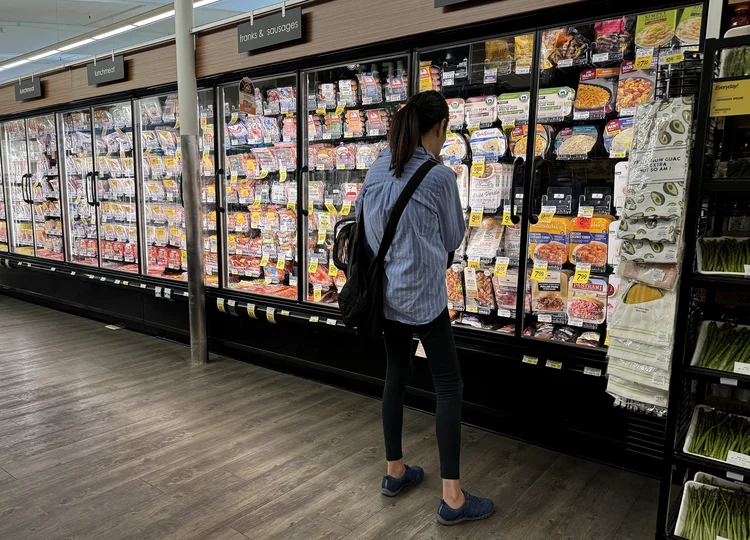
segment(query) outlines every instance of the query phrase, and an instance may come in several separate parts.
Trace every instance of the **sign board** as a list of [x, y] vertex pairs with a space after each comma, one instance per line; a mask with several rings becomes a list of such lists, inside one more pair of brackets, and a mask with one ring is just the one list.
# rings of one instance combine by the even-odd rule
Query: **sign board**
[[125, 68], [123, 56], [116, 56], [118, 57], [104, 59], [87, 65], [88, 85], [91, 86], [122, 80], [126, 78]]
[[728, 82], [714, 83], [710, 108], [710, 116], [717, 117], [743, 115], [750, 115], [750, 80], [740, 80]]
[[287, 9], [284, 17], [280, 12], [260, 18], [254, 19], [253, 23], [247, 22], [238, 25], [238, 52], [242, 53], [277, 45], [302, 38], [302, 7]]
[[36, 77], [34, 78], [20, 81], [15, 84], [15, 95], [16, 101], [20, 102], [42, 98], [42, 83], [40, 78]]
[[434, 7], [437, 8], [449, 6], [461, 3], [468, 1], [469, 0], [434, 0]]

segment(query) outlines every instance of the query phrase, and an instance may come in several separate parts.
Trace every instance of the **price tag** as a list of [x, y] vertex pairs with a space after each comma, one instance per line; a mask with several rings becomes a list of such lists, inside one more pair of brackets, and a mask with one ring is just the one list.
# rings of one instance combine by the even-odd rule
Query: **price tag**
[[335, 116], [341, 116], [343, 113], [345, 108], [344, 105], [338, 105], [335, 110], [334, 113]]
[[547, 323], [551, 323], [552, 321], [552, 315], [550, 314], [539, 314], [537, 317], [538, 322]]
[[340, 213], [342, 216], [346, 216], [350, 214], [351, 208], [351, 202], [349, 201], [344, 201], [343, 205], [342, 205]]
[[172, 291], [170, 288], [166, 288], [165, 290], [164, 288], [164, 293], [163, 295], [165, 299], [171, 300], [172, 295]]
[[750, 375], [750, 363], [740, 362], [735, 362], [734, 365], [734, 373], [742, 374], [746, 375]]
[[344, 138], [352, 138], [354, 137], [354, 133], [352, 132], [345, 132], [344, 134]]
[[319, 115], [325, 115], [326, 113], [326, 109], [323, 107], [319, 107], [321, 108], [317, 108], [315, 112]]
[[320, 302], [322, 297], [322, 286], [317, 284], [313, 286], [313, 298], [314, 302]]
[[569, 319], [568, 321], [568, 325], [574, 327], [583, 327], [583, 320], [579, 319]]
[[217, 298], [217, 307], [220, 312], [225, 313], [226, 313], [225, 302], [226, 301], [222, 298]]
[[475, 157], [472, 163], [471, 171], [471, 175], [477, 177], [481, 177], [484, 175], [485, 167], [485, 161], [483, 157]]
[[287, 208], [293, 211], [294, 212], [296, 212], [296, 202], [290, 201], [287, 204]]
[[[726, 477], [731, 480], [740, 482], [744, 482], [744, 475], [739, 474], [731, 471], [727, 471], [726, 473]], [[717, 537], [717, 540], [721, 540], [721, 537]]]
[[337, 212], [332, 200], [326, 200], [325, 202], [325, 206], [331, 214], [335, 214]]
[[575, 226], [582, 229], [587, 230], [591, 228], [594, 211], [594, 207], [590, 206], [579, 206], [578, 214], [575, 222]]
[[560, 68], [572, 67], [573, 63], [573, 59], [562, 59], [557, 62], [557, 67]]
[[247, 309], [248, 316], [253, 319], [257, 319], [257, 316], [255, 311], [256, 307], [255, 304], [248, 304], [246, 309]]
[[538, 261], [540, 262], [535, 262], [532, 271], [531, 279], [537, 281], [542, 281], [546, 278], [548, 265], [547, 261]]
[[88, 275], [89, 279], [94, 279], [95, 277], [96, 276], [90, 274]]
[[538, 359], [539, 358], [530, 356], [524, 355], [521, 362], [532, 365], [537, 365], [538, 363]]
[[750, 277], [750, 265], [746, 264], [745, 266], [744, 264], [744, 277]]
[[610, 336], [609, 329], [607, 329], [605, 337], [604, 346], [609, 346], [610, 344]]
[[123, 286], [129, 286], [129, 281], [124, 281], [122, 282]]
[[[76, 275], [76, 271], [71, 271], [70, 274], [71, 276], [75, 276]], [[7, 261], [6, 262], [7, 264]]]
[[598, 54], [593, 54], [591, 58], [593, 63], [602, 62], [606, 62], [609, 58], [609, 53], [596, 53]]
[[121, 280], [117, 279], [113, 282], [117, 285], [120, 285], [121, 284]]
[[280, 182], [282, 183], [286, 181], [287, 177], [287, 171], [286, 167], [280, 167], [279, 172], [280, 178]]
[[316, 166], [316, 170], [321, 171], [325, 171], [325, 165], [323, 164], [319, 164]]
[[200, 120], [200, 125], [202, 129], [206, 129], [207, 125], [207, 116], [203, 115], [201, 115]]
[[490, 68], [484, 70], [484, 74], [483, 81], [484, 84], [495, 84], [497, 81], [497, 68]]
[[256, 177], [259, 179], [263, 179], [267, 177], [269, 173], [269, 171], [267, 170], [261, 170], [258, 176]]
[[511, 213], [509, 209], [504, 209], [503, 211], [501, 223], [502, 225], [511, 226], [512, 226]]
[[330, 262], [329, 267], [328, 275], [332, 277], [336, 277], [338, 274], [338, 268], [335, 264], [331, 263]]
[[600, 377], [602, 373], [603, 372], [599, 369], [588, 367], [584, 367], [584, 372], [583, 370], [584, 375], [594, 376], [596, 377]]
[[283, 316], [290, 316], [290, 312], [287, 310], [281, 310], [280, 313]]
[[345, 170], [346, 168], [345, 164], [344, 163], [340, 163], [336, 165], [337, 170]]
[[455, 72], [451, 71], [448, 71], [443, 73], [442, 78], [442, 82], [443, 86], [453, 86], [455, 83]]
[[516, 74], [529, 74], [530, 72], [530, 66], [526, 65], [516, 65]]
[[317, 316], [310, 316], [309, 322], [314, 323], [318, 323], [319, 321], [319, 317]]
[[681, 50], [672, 54], [670, 54], [663, 56], [662, 61], [665, 64], [670, 64], [679, 63], [684, 60], [684, 54]]
[[314, 215], [314, 203], [310, 202], [308, 205], [308, 213], [312, 215], [313, 213]]
[[154, 292], [155, 297], [160, 298], [162, 297], [162, 288], [160, 287], [155, 287]]
[[497, 314], [499, 317], [512, 318], [512, 316], [510, 310], [504, 309], [498, 309]]
[[238, 120], [238, 114], [236, 111], [232, 113], [231, 116], [229, 124], [235, 124]]
[[325, 244], [327, 235], [326, 231], [322, 230], [318, 231], [317, 238], [317, 245], [321, 245]]
[[728, 456], [726, 460], [727, 463], [741, 467], [750, 469], [750, 455], [748, 455], [730, 450], [728, 453]]
[[276, 268], [280, 270], [282, 270], [285, 268], [286, 260], [284, 255], [278, 255], [277, 260]]
[[106, 282], [106, 277], [100, 277], [100, 281], [102, 282]]
[[252, 208], [259, 208], [261, 205], [261, 199], [256, 197], [251, 205]]
[[510, 261], [508, 257], [497, 257], [495, 262], [494, 273], [494, 277], [503, 277], [507, 275], [508, 266]]
[[590, 278], [591, 268], [591, 263], [577, 263], [576, 266], [573, 282], [579, 284], [583, 284], [588, 283]]
[[480, 257], [469, 257], [468, 260], [468, 265], [470, 268], [479, 269], [480, 267]]
[[269, 261], [269, 255], [264, 253], [261, 259], [260, 266], [264, 267], [268, 265]]
[[652, 65], [653, 61], [653, 48], [638, 48], [636, 51], [635, 65], [635, 69], [647, 69]]
[[663, 343], [668, 343], [669, 341], [669, 337], [667, 332], [665, 331], [658, 331], [656, 335], [657, 341]]
[[562, 369], [562, 362], [557, 361], [547, 360], [545, 364], [546, 367], [559, 370]]
[[556, 211], [556, 206], [542, 206], [540, 214], [538, 216], [538, 222], [550, 222], [554, 216]]
[[275, 309], [271, 307], [267, 307], [266, 310], [266, 318], [270, 323], [275, 324], [276, 324], [275, 315]]
[[337, 325], [337, 320], [335, 319], [329, 318], [326, 320], [326, 324], [328, 325], [335, 326]]
[[313, 273], [317, 272], [318, 266], [318, 260], [316, 259], [311, 259], [309, 262], [308, 271], [311, 274], [315, 274]]
[[481, 225], [483, 217], [483, 207], [473, 208], [470, 215], [469, 225], [472, 227], [478, 227]]

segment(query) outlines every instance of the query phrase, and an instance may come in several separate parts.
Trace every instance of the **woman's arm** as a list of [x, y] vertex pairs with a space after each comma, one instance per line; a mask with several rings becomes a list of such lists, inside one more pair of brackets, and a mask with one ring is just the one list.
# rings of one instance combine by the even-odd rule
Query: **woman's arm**
[[460, 200], [460, 195], [458, 189], [455, 172], [446, 167], [441, 166], [434, 169], [441, 175], [440, 184], [441, 188], [437, 203], [438, 213], [438, 218], [441, 234], [446, 252], [449, 253], [455, 251], [460, 245], [465, 235], [466, 224]]

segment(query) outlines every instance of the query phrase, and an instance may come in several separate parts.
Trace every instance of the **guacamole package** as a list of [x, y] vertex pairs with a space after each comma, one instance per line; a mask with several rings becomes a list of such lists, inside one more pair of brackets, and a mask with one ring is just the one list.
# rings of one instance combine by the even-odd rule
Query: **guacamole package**
[[559, 268], [566, 262], [568, 256], [569, 234], [572, 223], [569, 218], [559, 217], [554, 217], [548, 222], [540, 222], [530, 225], [529, 232], [529, 249], [530, 257], [536, 262], [548, 262], [548, 267]]
[[592, 269], [597, 269], [601, 270], [605, 269], [607, 263], [609, 226], [612, 220], [609, 216], [594, 216], [591, 220], [591, 226], [587, 228], [578, 227], [575, 221], [572, 221], [569, 236], [569, 260], [572, 264], [583, 263], [590, 263]]
[[681, 258], [681, 247], [678, 236], [678, 241], [674, 242], [660, 242], [645, 240], [622, 240], [621, 249], [621, 260], [643, 263], [666, 263], [671, 264], [680, 262]]

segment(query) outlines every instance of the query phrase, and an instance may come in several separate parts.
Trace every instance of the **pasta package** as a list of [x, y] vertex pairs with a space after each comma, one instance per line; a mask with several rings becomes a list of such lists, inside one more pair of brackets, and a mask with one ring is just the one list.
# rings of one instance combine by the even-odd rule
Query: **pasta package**
[[567, 312], [569, 319], [577, 320], [595, 324], [602, 324], [606, 319], [606, 311], [608, 299], [608, 283], [606, 279], [592, 277], [585, 283], [575, 283], [572, 276], [569, 281], [568, 292]]
[[[513, 157], [517, 157], [526, 158], [528, 139], [528, 126], [525, 125], [521, 126], [517, 126], [511, 130], [510, 139], [510, 150]], [[548, 128], [540, 124], [537, 124], [535, 142], [535, 156], [544, 156], [548, 151], [550, 144], [550, 134]]]
[[559, 268], [565, 263], [568, 257], [569, 233], [572, 224], [570, 218], [554, 217], [548, 222], [540, 222], [530, 225], [529, 234], [529, 238], [530, 244], [529, 249], [532, 259], [536, 262], [547, 262], [549, 266]]
[[611, 220], [606, 217], [598, 216], [594, 216], [591, 221], [591, 226], [586, 229], [576, 226], [575, 220], [571, 223], [570, 236], [570, 241], [569, 260], [572, 264], [583, 263], [587, 263], [591, 264], [592, 269], [605, 269], [608, 258], [608, 239]]
[[703, 5], [699, 4], [684, 9], [680, 15], [678, 23], [676, 27], [675, 34], [682, 45], [691, 45], [698, 44], [700, 40], [701, 27], [703, 11]]
[[441, 150], [441, 155], [445, 163], [459, 163], [467, 158], [469, 150], [469, 146], [463, 135], [453, 132], [447, 134], [446, 140]]
[[651, 68], [643, 69], [636, 69], [634, 61], [629, 60], [622, 63], [620, 69], [620, 76], [617, 89], [616, 110], [621, 117], [626, 116], [634, 116], [638, 105], [652, 101], [654, 97], [656, 80], [656, 70]]
[[555, 139], [555, 153], [558, 159], [569, 160], [580, 160], [587, 159], [594, 148], [598, 140], [598, 131], [596, 126], [575, 126], [560, 130]]
[[618, 81], [620, 72], [619, 68], [584, 69], [581, 73], [575, 101], [574, 118], [579, 120], [592, 119], [601, 119], [613, 111], [615, 107]]
[[513, 60], [514, 50], [514, 41], [510, 39], [497, 39], [485, 42], [485, 57], [488, 63], [505, 62], [509, 62]]
[[562, 270], [557, 271], [549, 271], [543, 281], [532, 281], [532, 313], [566, 314], [569, 281], [572, 275], [572, 271]]
[[533, 49], [533, 34], [524, 34], [526, 35], [514, 36], [514, 47], [515, 73], [520, 74], [529, 73], [532, 61]]
[[480, 129], [473, 132], [470, 139], [470, 145], [473, 157], [483, 157], [487, 160], [496, 160], [505, 156], [507, 148], [507, 143], [504, 133], [499, 128], [490, 128], [486, 129]]
[[482, 208], [486, 211], [493, 212], [497, 210], [502, 204], [504, 192], [502, 181], [504, 168], [502, 164], [494, 163], [487, 163], [481, 176], [471, 175], [470, 179], [469, 194], [469, 206], [472, 208]]
[[624, 158], [628, 156], [632, 142], [634, 121], [633, 117], [610, 120], [606, 125], [604, 131], [604, 146], [610, 157], [615, 158]]
[[670, 43], [675, 33], [677, 10], [670, 10], [668, 11], [660, 11], [637, 16], [635, 41], [637, 46], [643, 48], [652, 48], [664, 46]]

